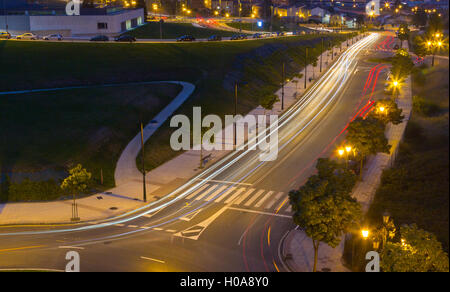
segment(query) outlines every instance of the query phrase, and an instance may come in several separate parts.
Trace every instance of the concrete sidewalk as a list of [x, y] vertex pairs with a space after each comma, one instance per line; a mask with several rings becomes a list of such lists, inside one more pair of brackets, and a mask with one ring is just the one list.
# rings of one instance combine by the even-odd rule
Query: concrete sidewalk
[[[109, 191], [77, 200], [80, 218], [83, 222], [104, 220], [128, 212], [145, 205], [142, 199], [143, 189], [142, 173], [136, 168], [136, 158], [141, 149], [140, 140], [140, 134], [137, 134], [125, 149], [118, 161], [115, 176], [117, 186]], [[200, 156], [200, 151], [192, 150], [183, 153], [146, 174], [147, 203], [153, 202], [166, 195], [201, 172], [199, 168]], [[0, 204], [0, 225], [23, 224], [47, 224], [66, 223], [70, 222], [72, 200], [40, 203], [12, 203]], [[304, 79], [294, 79], [286, 84], [284, 90], [284, 109], [286, 110], [300, 98], [303, 94], [315, 81], [308, 78], [313, 75], [317, 78], [326, 71], [339, 56], [335, 56], [332, 61], [330, 52], [326, 50], [323, 54], [323, 67], [321, 73], [319, 65], [315, 67], [309, 64], [306, 68], [307, 72], [306, 89], [304, 89]], [[147, 140], [163, 122], [167, 120], [179, 106], [187, 99], [194, 89], [192, 84], [186, 83], [182, 92], [161, 112], [153, 119], [158, 122], [147, 124], [144, 131], [144, 139]], [[204, 157], [210, 155], [207, 165], [208, 167], [232, 151], [203, 151]], [[281, 101], [276, 103], [271, 111], [265, 111], [266, 115], [277, 115], [281, 113]], [[265, 110], [261, 107], [257, 107], [247, 115], [262, 115]], [[217, 143], [232, 144], [234, 143], [225, 139], [218, 139]], [[229, 125], [217, 135], [221, 137], [223, 133], [230, 129], [234, 125]], [[281, 98], [281, 88], [276, 94]], [[347, 49], [345, 41], [342, 48]], [[338, 54], [339, 49], [333, 51]], [[304, 74], [304, 70], [298, 73]]]
[[[360, 202], [364, 213], [367, 213], [369, 207], [372, 202], [377, 189], [380, 183], [383, 170], [392, 166], [398, 152], [399, 146], [404, 134], [412, 109], [412, 96], [411, 79], [409, 76], [405, 82], [403, 90], [396, 101], [404, 116], [403, 122], [397, 125], [389, 124], [386, 129], [385, 133], [390, 145], [392, 146], [389, 154], [379, 153], [369, 159], [364, 168], [362, 181], [358, 182], [353, 190], [352, 196]], [[307, 237], [303, 231], [297, 230], [291, 230], [283, 242], [283, 255], [286, 265], [293, 271], [312, 271], [314, 255], [314, 250], [311, 239]], [[317, 271], [331, 271], [336, 272], [351, 271], [343, 265], [342, 258], [344, 248], [345, 240], [342, 240], [338, 247], [332, 248], [322, 242], [319, 248], [319, 256], [318, 260]]]

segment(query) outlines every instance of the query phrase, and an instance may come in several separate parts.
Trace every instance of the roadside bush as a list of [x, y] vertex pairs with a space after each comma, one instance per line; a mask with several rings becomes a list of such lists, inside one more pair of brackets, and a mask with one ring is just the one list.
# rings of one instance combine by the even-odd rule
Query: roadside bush
[[32, 181], [28, 179], [24, 179], [21, 183], [12, 183], [9, 188], [8, 200], [9, 202], [26, 201], [54, 200], [57, 199], [64, 194], [59, 185], [55, 180], [52, 180], [37, 182]]
[[416, 95], [416, 96], [413, 97], [413, 111], [423, 116], [429, 117], [435, 115], [440, 112], [440, 106], [422, 97]]
[[8, 201], [8, 196], [9, 192], [10, 182], [9, 176], [7, 176], [2, 179], [0, 177], [0, 202], [4, 202]]

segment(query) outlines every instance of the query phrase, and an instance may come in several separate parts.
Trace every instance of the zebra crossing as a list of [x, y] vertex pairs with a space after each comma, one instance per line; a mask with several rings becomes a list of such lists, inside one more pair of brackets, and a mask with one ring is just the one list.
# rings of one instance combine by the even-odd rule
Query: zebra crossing
[[279, 192], [272, 190], [257, 189], [249, 186], [232, 186], [224, 184], [211, 183], [207, 183], [202, 186], [187, 196], [184, 200], [201, 201], [206, 201], [226, 205], [231, 204], [232, 207], [247, 208], [245, 209], [259, 210], [267, 212], [270, 211], [277, 213], [292, 214], [292, 209], [289, 203], [288, 194], [284, 192]]

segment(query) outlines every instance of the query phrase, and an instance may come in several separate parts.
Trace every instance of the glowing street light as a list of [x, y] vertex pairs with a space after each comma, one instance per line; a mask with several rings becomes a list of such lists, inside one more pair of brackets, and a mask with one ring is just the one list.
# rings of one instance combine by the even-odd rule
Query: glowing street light
[[340, 148], [339, 150], [338, 148], [338, 153], [340, 157], [342, 157], [344, 153], [344, 149]]
[[346, 146], [345, 149], [347, 153], [347, 154], [351, 152], [352, 148], [351, 146]]
[[361, 234], [364, 240], [368, 239], [369, 235], [369, 230], [367, 229], [362, 229], [361, 232]]

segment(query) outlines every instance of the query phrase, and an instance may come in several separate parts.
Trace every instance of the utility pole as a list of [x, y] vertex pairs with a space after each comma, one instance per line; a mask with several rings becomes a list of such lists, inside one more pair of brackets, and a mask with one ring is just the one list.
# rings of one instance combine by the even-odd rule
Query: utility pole
[[239, 0], [238, 4], [239, 4], [238, 6], [239, 20], [240, 25], [239, 30], [240, 34], [242, 31], [242, 26], [241, 11], [241, 1]]
[[305, 74], [304, 79], [304, 89], [306, 89], [307, 79], [307, 69], [308, 53], [308, 47], [306, 47], [305, 50], [305, 61], [304, 76]]
[[282, 93], [281, 106], [281, 110], [284, 110], [284, 91], [285, 75], [285, 64], [283, 61], [282, 66]]
[[[235, 86], [235, 119], [237, 115], [237, 109], [238, 91], [238, 84], [236, 81]], [[234, 146], [236, 149], [237, 141], [237, 125], [235, 120], [234, 122]]]
[[321, 48], [320, 63], [320, 72], [322, 72], [322, 66], [323, 52], [324, 48], [323, 45], [324, 47], [323, 42], [323, 36], [321, 39]]
[[147, 201], [146, 194], [146, 181], [145, 174], [146, 176], [145, 165], [145, 151], [144, 144], [143, 129], [143, 125], [141, 121], [141, 138], [142, 156], [142, 163], [143, 181], [143, 201], [145, 202]]
[[6, 0], [2, 0], [3, 4], [3, 9], [5, 16], [5, 27], [7, 34], [8, 32], [8, 14], [6, 8], [6, 3], [5, 5]]

